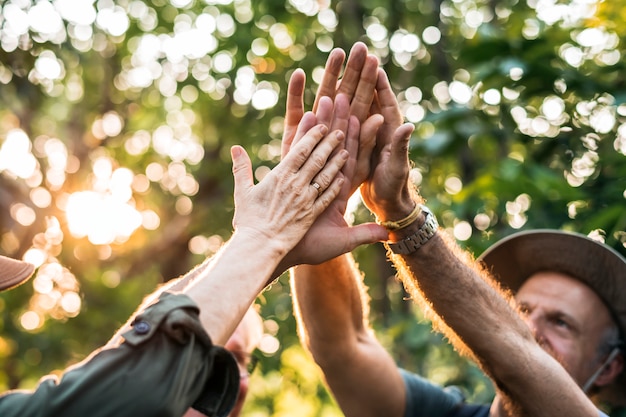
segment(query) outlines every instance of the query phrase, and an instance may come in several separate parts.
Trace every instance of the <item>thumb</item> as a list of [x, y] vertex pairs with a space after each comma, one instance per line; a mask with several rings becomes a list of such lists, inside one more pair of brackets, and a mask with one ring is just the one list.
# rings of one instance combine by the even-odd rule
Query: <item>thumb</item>
[[353, 250], [357, 247], [364, 244], [369, 244], [388, 240], [389, 236], [387, 229], [375, 223], [366, 223], [350, 227], [349, 232], [349, 244], [350, 246], [349, 251]]
[[400, 168], [405, 166], [408, 161], [409, 145], [410, 139], [415, 127], [412, 123], [405, 123], [396, 129], [393, 134], [390, 152], [390, 158], [393, 162], [389, 165], [394, 168]]
[[251, 161], [247, 153], [244, 148], [238, 145], [236, 145], [231, 147], [231, 156], [233, 163], [232, 169], [234, 180], [234, 198], [236, 203], [239, 199], [238, 197], [245, 193], [254, 186], [254, 184]]

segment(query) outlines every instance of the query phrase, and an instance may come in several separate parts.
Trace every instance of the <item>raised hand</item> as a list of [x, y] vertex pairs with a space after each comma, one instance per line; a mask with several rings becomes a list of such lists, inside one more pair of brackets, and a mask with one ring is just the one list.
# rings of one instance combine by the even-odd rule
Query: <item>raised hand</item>
[[[350, 227], [346, 222], [344, 216], [347, 203], [350, 196], [351, 181], [345, 180], [341, 189], [329, 206], [318, 218], [301, 240], [283, 260], [276, 272], [275, 277], [291, 266], [304, 263], [311, 264], [318, 264], [352, 250], [362, 244], [375, 242], [387, 239], [387, 230], [373, 222]], [[353, 178], [357, 163], [356, 156], [358, 148], [359, 123], [357, 118], [349, 114], [350, 106], [346, 95], [338, 95], [335, 100], [334, 106], [329, 97], [322, 98], [317, 112], [319, 116], [317, 120], [333, 117], [339, 121], [333, 123], [348, 125], [344, 151], [348, 152], [349, 157], [342, 170], [345, 179]], [[301, 121], [301, 125], [307, 125], [312, 122], [306, 117], [311, 114], [307, 112]], [[286, 158], [290, 156], [301, 142], [297, 139]]]
[[[324, 213], [319, 217], [301, 241], [285, 259], [281, 267], [285, 269], [299, 263], [317, 264], [352, 250], [361, 244], [371, 243], [387, 239], [388, 235], [385, 229], [373, 223], [369, 223], [351, 227], [346, 223], [344, 216], [348, 200], [353, 193], [370, 174], [372, 152], [376, 144], [378, 130], [384, 124], [384, 114], [381, 104], [388, 105], [389, 99], [385, 96], [374, 103], [376, 88], [379, 83], [378, 58], [368, 53], [367, 48], [363, 43], [356, 43], [352, 49], [342, 79], [340, 76], [345, 54], [341, 49], [334, 49], [328, 58], [322, 83], [319, 88], [314, 107], [316, 122], [324, 124], [333, 130], [337, 129], [346, 132], [345, 147], [350, 156], [342, 170], [346, 180], [339, 194]], [[282, 148], [283, 157], [287, 156], [291, 148], [297, 144], [296, 132], [298, 123], [307, 121], [302, 119], [304, 112], [303, 96], [305, 83], [305, 73], [297, 69], [290, 79], [287, 97], [287, 108]], [[329, 106], [330, 98], [334, 98], [334, 106]]]
[[328, 134], [328, 128], [321, 123], [309, 128], [315, 118], [311, 112], [303, 117], [302, 128], [296, 131], [295, 137], [299, 139], [289, 154], [258, 184], [254, 184], [251, 161], [244, 149], [239, 146], [234, 146], [231, 151], [233, 162], [233, 173], [235, 180], [235, 212], [233, 223], [236, 232], [248, 234], [252, 239], [261, 239], [274, 246], [283, 256], [295, 246], [320, 214], [325, 210], [340, 192], [344, 179], [340, 171], [348, 158], [348, 152], [344, 149], [334, 152], [343, 142], [345, 136], [343, 132], [336, 130]]
[[[323, 78], [317, 92], [313, 109], [320, 119], [320, 123], [326, 123], [330, 128], [344, 130], [348, 127], [346, 118], [334, 118], [319, 114], [319, 105], [322, 97], [329, 97], [333, 99], [340, 95], [345, 95], [350, 105], [350, 110], [349, 114], [356, 117], [360, 124], [360, 132], [357, 151], [357, 163], [349, 190], [351, 195], [365, 179], [369, 173], [370, 163], [370, 156], [375, 144], [377, 131], [383, 122], [381, 115], [377, 114], [370, 116], [377, 81], [379, 60], [374, 56], [368, 53], [367, 46], [361, 42], [357, 42], [351, 49], [343, 76], [341, 77], [342, 66], [345, 59], [345, 52], [338, 48], [331, 51], [327, 60]], [[295, 130], [304, 112], [303, 97], [306, 77], [303, 71], [298, 69], [291, 76], [288, 89], [285, 122], [282, 143], [282, 155], [285, 156], [293, 142]]]
[[327, 96], [333, 98], [337, 95], [344, 94], [349, 97], [351, 112], [362, 124], [369, 114], [374, 97], [374, 93], [377, 80], [378, 59], [373, 55], [369, 54], [366, 45], [357, 41], [351, 49], [344, 73], [341, 79], [341, 67], [345, 53], [340, 49], [333, 50], [328, 58], [323, 78], [316, 95], [313, 111], [316, 111], [321, 97]]
[[417, 197], [409, 181], [410, 164], [408, 154], [409, 139], [414, 129], [413, 125], [409, 123], [403, 123], [403, 118], [395, 95], [385, 72], [380, 68], [376, 86], [377, 99], [373, 106], [373, 111], [379, 112], [384, 117], [384, 122], [378, 131], [376, 145], [376, 149], [373, 153], [371, 161], [372, 165], [370, 174], [366, 181], [361, 185], [361, 195], [366, 206], [381, 220], [395, 220], [403, 218], [412, 211], [415, 206]]

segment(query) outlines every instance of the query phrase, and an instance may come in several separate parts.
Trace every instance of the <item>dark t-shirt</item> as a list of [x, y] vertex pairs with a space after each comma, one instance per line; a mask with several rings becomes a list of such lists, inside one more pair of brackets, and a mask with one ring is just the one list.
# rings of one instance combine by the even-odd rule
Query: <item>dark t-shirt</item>
[[[404, 380], [407, 394], [406, 399], [405, 417], [456, 417], [458, 412], [462, 409], [465, 404], [463, 396], [459, 390], [454, 387], [444, 388], [431, 382], [416, 374], [400, 369], [401, 374]], [[487, 414], [474, 414], [478, 416], [488, 415], [488, 406], [486, 406]], [[467, 414], [468, 417], [475, 415], [473, 414]]]
[[461, 403], [445, 417], [488, 417], [490, 408], [488, 405], [479, 405], [473, 404]]
[[[416, 374], [400, 369], [401, 374], [404, 380], [407, 394], [406, 399], [405, 417], [488, 417], [490, 405], [478, 405], [465, 403], [462, 393], [454, 387], [450, 387], [444, 388], [435, 384]], [[609, 417], [599, 410], [598, 413], [599, 417]]]

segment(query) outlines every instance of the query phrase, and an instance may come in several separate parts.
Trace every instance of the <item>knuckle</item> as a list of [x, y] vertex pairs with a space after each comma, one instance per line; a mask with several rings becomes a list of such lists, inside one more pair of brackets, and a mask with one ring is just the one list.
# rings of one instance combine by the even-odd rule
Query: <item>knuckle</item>
[[327, 187], [330, 183], [331, 182], [328, 174], [324, 172], [320, 172], [316, 180], [323, 188]]
[[326, 192], [325, 194], [320, 195], [318, 199], [316, 200], [316, 204], [318, 204], [322, 207], [325, 207], [330, 204], [330, 199]]
[[303, 147], [299, 147], [297, 151], [297, 156], [299, 160], [300, 161], [304, 161], [308, 158], [310, 153], [310, 149], [308, 147], [302, 146]]
[[313, 153], [310, 158], [311, 161], [315, 167], [319, 170], [320, 170], [325, 166], [326, 162], [326, 158], [325, 158], [320, 155], [316, 153]]

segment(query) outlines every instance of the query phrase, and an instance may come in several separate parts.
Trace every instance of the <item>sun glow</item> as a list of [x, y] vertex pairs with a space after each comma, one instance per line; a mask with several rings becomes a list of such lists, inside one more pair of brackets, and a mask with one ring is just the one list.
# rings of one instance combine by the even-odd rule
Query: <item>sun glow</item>
[[108, 158], [98, 158], [93, 165], [94, 176], [92, 190], [76, 192], [70, 195], [65, 208], [70, 232], [75, 238], [87, 237], [90, 242], [97, 245], [102, 245], [125, 242], [138, 227], [142, 226], [143, 216], [135, 207], [132, 197], [133, 172], [126, 168], [113, 169], [111, 162]]
[[66, 211], [67, 218], [70, 231], [74, 237], [87, 237], [91, 243], [99, 245], [110, 244], [116, 242], [122, 242], [128, 239], [133, 232], [142, 225], [142, 215], [127, 202], [119, 201], [113, 194], [90, 191], [73, 193], [68, 200]]
[[28, 178], [34, 173], [37, 168], [37, 162], [31, 151], [31, 143], [29, 138], [23, 130], [19, 129], [12, 129], [7, 135], [5, 140], [0, 149], [0, 172], [6, 170], [10, 172], [14, 175], [21, 178]]

